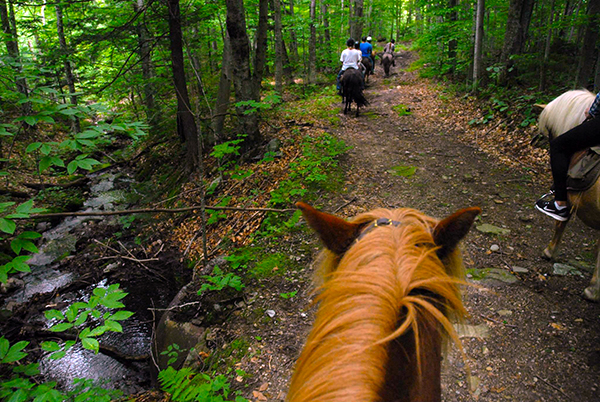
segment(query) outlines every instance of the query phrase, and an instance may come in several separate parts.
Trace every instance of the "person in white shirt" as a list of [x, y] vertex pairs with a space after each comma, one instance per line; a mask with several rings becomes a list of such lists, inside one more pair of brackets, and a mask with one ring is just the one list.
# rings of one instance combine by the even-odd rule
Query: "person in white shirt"
[[353, 38], [349, 38], [346, 43], [347, 47], [348, 48], [341, 52], [340, 60], [342, 63], [342, 67], [337, 76], [336, 85], [338, 92], [341, 91], [340, 79], [345, 70], [349, 68], [353, 68], [359, 70], [359, 62], [361, 62], [362, 58], [360, 51], [355, 51], [355, 42]]

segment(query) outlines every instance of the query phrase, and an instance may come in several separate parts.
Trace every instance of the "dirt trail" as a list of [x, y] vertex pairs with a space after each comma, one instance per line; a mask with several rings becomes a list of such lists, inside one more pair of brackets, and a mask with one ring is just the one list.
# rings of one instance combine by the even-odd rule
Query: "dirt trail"
[[[464, 242], [464, 257], [471, 281], [480, 286], [465, 289], [465, 303], [470, 316], [461, 338], [467, 359], [466, 368], [460, 353], [455, 350], [444, 360], [443, 381], [443, 401], [600, 401], [600, 305], [584, 301], [580, 296], [592, 276], [585, 268], [594, 264], [593, 246], [595, 234], [578, 222], [571, 222], [562, 244], [560, 260], [580, 267], [581, 275], [563, 276], [547, 274], [553, 264], [540, 258], [541, 252], [551, 237], [553, 223], [551, 219], [534, 211], [533, 204], [546, 187], [535, 183], [531, 175], [549, 175], [548, 171], [533, 172], [502, 163], [497, 158], [482, 152], [472, 143], [459, 139], [461, 124], [477, 116], [465, 116], [460, 101], [443, 100], [434, 85], [406, 71], [414, 56], [408, 52], [401, 52], [390, 78], [384, 78], [382, 68], [378, 65], [365, 94], [371, 103], [358, 117], [341, 115], [341, 124], [333, 132], [352, 147], [344, 163], [347, 174], [346, 193], [341, 197], [329, 201], [331, 211], [349, 199], [357, 199], [339, 213], [348, 216], [377, 207], [414, 207], [440, 219], [463, 207], [480, 206], [484, 212], [476, 225], [487, 224], [511, 231], [504, 235], [487, 234], [473, 229]], [[250, 389], [264, 388], [259, 394], [247, 395], [255, 400], [266, 395], [269, 400], [279, 400], [284, 397], [292, 367], [312, 322], [312, 312], [306, 310], [309, 300], [309, 273], [297, 298], [289, 304], [277, 328], [271, 328], [271, 335], [262, 335], [266, 343], [259, 358], [243, 366], [256, 374]], [[392, 107], [403, 104], [411, 114], [400, 116]], [[414, 175], [406, 178], [393, 172], [410, 173], [415, 167]]]

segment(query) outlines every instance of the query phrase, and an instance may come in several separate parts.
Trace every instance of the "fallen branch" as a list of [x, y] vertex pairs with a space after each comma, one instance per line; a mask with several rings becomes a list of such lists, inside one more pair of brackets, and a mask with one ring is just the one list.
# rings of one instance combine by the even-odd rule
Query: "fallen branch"
[[[201, 206], [193, 206], [189, 207], [171, 209], [163, 208], [148, 208], [114, 211], [109, 211], [101, 212], [97, 211], [81, 212], [67, 212], [43, 214], [34, 214], [27, 218], [13, 218], [16, 219], [29, 219], [52, 218], [59, 217], [82, 216], [105, 216], [124, 215], [140, 213], [179, 213], [192, 211], [201, 209]], [[208, 206], [204, 209], [211, 210], [251, 211], [274, 212], [281, 213], [294, 211], [297, 209], [255, 208], [229, 207], [212, 206]]]
[[11, 190], [5, 189], [0, 189], [0, 195], [7, 195], [11, 197], [18, 198], [29, 198], [31, 197], [28, 193], [24, 192]]
[[63, 189], [74, 187], [81, 186], [87, 183], [90, 180], [86, 177], [83, 177], [74, 181], [66, 183], [28, 183], [26, 182], [20, 183], [24, 186], [36, 190], [41, 190], [45, 188], [56, 187], [65, 188]]

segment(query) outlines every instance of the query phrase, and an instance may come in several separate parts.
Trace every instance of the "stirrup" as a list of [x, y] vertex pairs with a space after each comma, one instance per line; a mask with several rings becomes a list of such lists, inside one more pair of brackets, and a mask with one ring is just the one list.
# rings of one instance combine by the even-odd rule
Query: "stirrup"
[[555, 194], [555, 190], [554, 189], [550, 189], [550, 191], [539, 198], [539, 200], [541, 200], [547, 197], [552, 196]]

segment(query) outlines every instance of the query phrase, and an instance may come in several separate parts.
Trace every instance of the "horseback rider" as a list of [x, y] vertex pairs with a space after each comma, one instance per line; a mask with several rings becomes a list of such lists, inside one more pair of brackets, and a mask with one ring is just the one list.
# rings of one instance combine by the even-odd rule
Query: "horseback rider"
[[360, 49], [362, 53], [362, 57], [366, 57], [370, 59], [372, 67], [370, 72], [374, 73], [375, 61], [373, 55], [373, 46], [369, 42], [371, 39], [371, 37], [364, 37], [362, 38], [362, 42], [360, 45]]
[[359, 66], [359, 62], [361, 62], [361, 53], [355, 50], [355, 41], [353, 38], [349, 38], [346, 43], [347, 48], [341, 52], [340, 60], [343, 64], [337, 76], [336, 82], [336, 86], [339, 94], [341, 95], [341, 85], [340, 80], [342, 75], [348, 68], [352, 68], [356, 69], [360, 71]]
[[395, 66], [395, 59], [394, 55], [395, 47], [395, 41], [396, 40], [392, 39], [385, 45], [383, 52], [391, 54], [393, 57], [392, 65]]
[[360, 42], [357, 41], [355, 44], [355, 51], [357, 51], [361, 56], [360, 55], [360, 60], [358, 64], [359, 66], [359, 70], [361, 71], [364, 80], [364, 78], [366, 74], [366, 67], [362, 62], [362, 53], [360, 49]]
[[555, 199], [552, 201], [543, 201], [544, 196], [536, 202], [535, 207], [537, 210], [559, 221], [568, 221], [570, 214], [570, 209], [568, 205], [567, 188], [567, 175], [571, 158], [575, 152], [600, 144], [600, 93], [598, 93], [592, 105], [586, 114], [586, 121], [550, 141], [550, 161], [554, 185], [554, 191]]

